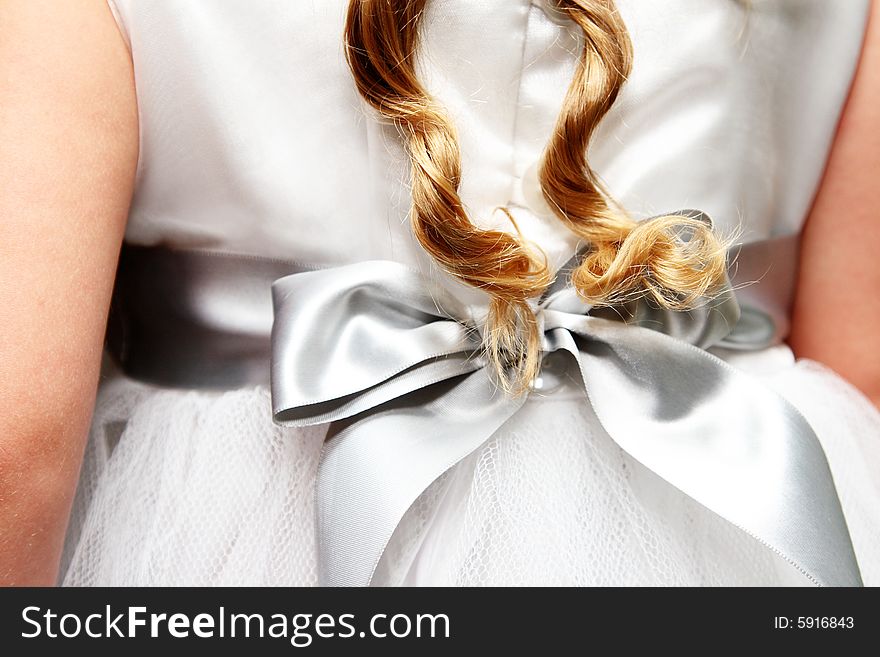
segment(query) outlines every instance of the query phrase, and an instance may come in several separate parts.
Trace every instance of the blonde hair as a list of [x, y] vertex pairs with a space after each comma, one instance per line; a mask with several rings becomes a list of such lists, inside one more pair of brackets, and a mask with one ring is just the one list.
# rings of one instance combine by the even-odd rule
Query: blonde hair
[[[540, 251], [516, 234], [478, 228], [470, 221], [458, 193], [462, 161], [453, 125], [417, 77], [415, 67], [419, 25], [427, 0], [351, 0], [345, 28], [346, 56], [360, 95], [381, 115], [399, 128], [412, 164], [412, 229], [421, 246], [449, 273], [464, 283], [485, 291], [491, 297], [483, 345], [501, 386], [513, 395], [525, 391], [540, 369], [540, 336], [536, 316], [528, 301], [544, 292], [552, 278]], [[544, 196], [558, 218], [591, 246], [572, 276], [572, 285], [587, 302], [598, 307], [646, 296], [664, 308], [689, 309], [721, 284], [726, 271], [725, 246], [705, 223], [688, 216], [668, 215], [637, 223], [614, 205], [587, 161], [588, 146], [596, 128], [614, 102], [632, 67], [632, 48], [627, 30], [612, 0], [556, 0], [556, 4], [583, 31], [584, 47], [542, 162], [539, 177]]]

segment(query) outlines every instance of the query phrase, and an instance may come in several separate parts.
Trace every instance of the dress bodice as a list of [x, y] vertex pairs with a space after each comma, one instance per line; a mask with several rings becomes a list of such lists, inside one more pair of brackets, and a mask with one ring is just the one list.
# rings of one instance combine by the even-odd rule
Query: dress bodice
[[[233, 2], [191, 2], [115, 0], [115, 14], [131, 46], [140, 112], [141, 147], [136, 188], [126, 235], [127, 242], [228, 251], [326, 265], [370, 259], [393, 259], [425, 270], [433, 266], [408, 229], [409, 164], [393, 128], [382, 124], [359, 98], [344, 59], [341, 37], [347, 0]], [[664, 0], [660, 2], [617, 1], [631, 34], [636, 58], [631, 78], [595, 138], [590, 161], [617, 200], [637, 218], [687, 207], [705, 210], [724, 234], [738, 232], [745, 243], [798, 233], [816, 189], [860, 51], [868, 1], [829, 4], [821, 0]], [[477, 224], [513, 230], [499, 206], [509, 206], [522, 232], [546, 252], [552, 265], [560, 266], [577, 248], [577, 239], [549, 212], [537, 190], [536, 169], [570, 80], [580, 46], [578, 30], [545, 0], [430, 0], [418, 66], [430, 90], [451, 115], [459, 135], [463, 159], [462, 197]]]

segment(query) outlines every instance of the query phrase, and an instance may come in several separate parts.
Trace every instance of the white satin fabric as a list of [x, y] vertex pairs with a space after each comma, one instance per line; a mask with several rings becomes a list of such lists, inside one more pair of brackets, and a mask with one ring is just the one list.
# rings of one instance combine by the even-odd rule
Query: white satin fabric
[[[168, 244], [328, 264], [390, 258], [421, 269], [473, 305], [486, 299], [437, 270], [415, 242], [408, 227], [408, 164], [395, 133], [363, 108], [344, 63], [341, 38], [346, 0], [283, 0], [194, 2], [110, 0], [132, 50], [140, 111], [141, 153], [126, 240], [138, 244]], [[633, 75], [598, 133], [590, 159], [617, 199], [637, 217], [690, 206], [707, 212], [726, 234], [740, 229], [745, 242], [798, 233], [816, 189], [860, 50], [868, 3], [864, 0], [830, 3], [819, 0], [617, 0], [636, 50]], [[486, 445], [435, 483], [408, 512], [380, 566], [378, 584], [786, 584], [800, 580], [775, 556], [647, 471], [615, 447], [572, 386], [537, 393]], [[312, 484], [323, 432], [273, 426], [267, 389], [261, 385], [223, 393], [164, 389], [133, 381], [109, 369], [101, 387], [62, 570], [66, 584], [312, 584], [316, 574]], [[558, 267], [574, 252], [578, 241], [549, 212], [536, 189], [535, 170], [571, 76], [579, 44], [577, 33], [543, 0], [429, 0], [419, 65], [424, 79], [455, 121], [463, 154], [462, 196], [477, 224], [512, 230], [498, 206], [510, 206], [520, 228]], [[788, 347], [781, 345], [755, 353], [722, 356], [791, 399], [814, 425], [830, 461], [866, 584], [880, 584], [880, 413], [835, 374], [810, 362], [795, 363]]]
[[[141, 157], [127, 240], [141, 245], [162, 242], [329, 264], [386, 258], [429, 269], [430, 261], [414, 241], [407, 223], [409, 166], [395, 134], [364, 111], [343, 58], [341, 34], [347, 0], [224, 0], [191, 2], [114, 0], [133, 54], [141, 120]], [[830, 3], [819, 0], [621, 0], [618, 5], [632, 34], [636, 59], [632, 76], [597, 137], [590, 159], [617, 199], [637, 217], [693, 206], [709, 214], [726, 233], [742, 227], [744, 242], [798, 231], [814, 192], [859, 53], [867, 6], [866, 0]], [[573, 252], [575, 238], [546, 210], [534, 183], [535, 167], [552, 129], [579, 50], [578, 32], [551, 10], [549, 0], [430, 0], [426, 17], [420, 69], [429, 87], [448, 110], [459, 133], [463, 159], [462, 197], [477, 222], [511, 231], [510, 222], [495, 208], [512, 203], [519, 227], [559, 265]]]

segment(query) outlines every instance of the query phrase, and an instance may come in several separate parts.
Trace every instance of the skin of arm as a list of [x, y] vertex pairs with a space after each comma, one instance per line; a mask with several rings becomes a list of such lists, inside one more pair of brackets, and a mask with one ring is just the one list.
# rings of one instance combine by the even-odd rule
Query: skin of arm
[[130, 52], [104, 0], [0, 0], [0, 583], [8, 585], [52, 585], [56, 580], [61, 551], [95, 398], [107, 312], [134, 181], [138, 155], [138, 117]]
[[862, 55], [848, 100], [843, 112], [824, 177], [804, 229], [801, 251], [801, 262], [793, 312], [792, 332], [789, 339], [796, 356], [816, 360], [830, 367], [863, 391], [880, 408], [880, 180], [880, 24], [880, 2], [875, 0], [872, 4]]

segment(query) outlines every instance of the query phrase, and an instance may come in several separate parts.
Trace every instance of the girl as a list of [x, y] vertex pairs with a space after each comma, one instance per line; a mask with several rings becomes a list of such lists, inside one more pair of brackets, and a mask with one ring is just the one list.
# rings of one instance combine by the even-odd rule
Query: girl
[[[705, 585], [880, 582], [880, 415], [880, 320], [877, 201], [880, 22], [869, 18], [869, 2], [686, 0], [328, 0], [320, 2], [34, 2], [0, 2], [0, 336], [0, 575], [7, 584], [491, 584]], [[116, 288], [102, 373], [101, 355], [114, 281]]]

